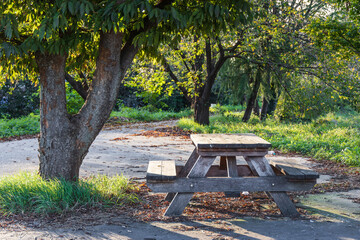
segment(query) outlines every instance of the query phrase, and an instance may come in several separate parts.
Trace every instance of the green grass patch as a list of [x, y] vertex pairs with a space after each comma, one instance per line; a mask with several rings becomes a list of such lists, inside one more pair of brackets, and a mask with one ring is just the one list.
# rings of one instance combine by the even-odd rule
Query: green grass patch
[[182, 118], [177, 125], [184, 130], [190, 130], [197, 133], [253, 133], [272, 143], [273, 147], [284, 152], [296, 152], [317, 159], [327, 159], [344, 163], [351, 166], [360, 166], [360, 115], [357, 113], [338, 114], [330, 113], [311, 122], [301, 122], [297, 123], [287, 122], [280, 122], [273, 119], [269, 119], [264, 122], [260, 122], [258, 118], [253, 116], [248, 123], [243, 123], [241, 120], [243, 113], [235, 112], [227, 112], [210, 117], [210, 126], [202, 126], [187, 118]]
[[[137, 109], [124, 107], [121, 111], [115, 111], [111, 113], [112, 122], [122, 122], [125, 117], [128, 122], [141, 122], [160, 121], [173, 119], [177, 119], [191, 115], [191, 110], [186, 110], [179, 112], [161, 111], [155, 112], [151, 112], [145, 109]], [[27, 115], [29, 116], [13, 119], [0, 119], [0, 138], [3, 138], [16, 136], [31, 135], [39, 133], [40, 129], [40, 116], [33, 114]]]
[[62, 180], [52, 180], [48, 181], [44, 180], [37, 174], [21, 173], [16, 175], [3, 177], [0, 180], [0, 213], [5, 214], [34, 213], [42, 215], [53, 214], [59, 214], [83, 208], [103, 207], [133, 203], [138, 201], [137, 195], [134, 192], [136, 186], [130, 183], [128, 179], [122, 176], [116, 176], [110, 177], [103, 175], [82, 179], [75, 183]]
[[6, 137], [17, 136], [26, 135], [30, 135], [39, 133], [40, 129], [40, 125], [39, 123], [40, 119], [40, 115], [31, 114], [25, 117], [18, 118], [14, 119], [0, 119], [0, 138]]
[[112, 112], [110, 117], [115, 117], [119, 118], [121, 117], [128, 118], [130, 121], [135, 122], [142, 121], [140, 122], [160, 121], [174, 119], [178, 119], [180, 118], [189, 116], [192, 112], [189, 110], [185, 110], [180, 112], [162, 111], [152, 112], [148, 110], [144, 109], [140, 109], [124, 107], [119, 111], [116, 111]]

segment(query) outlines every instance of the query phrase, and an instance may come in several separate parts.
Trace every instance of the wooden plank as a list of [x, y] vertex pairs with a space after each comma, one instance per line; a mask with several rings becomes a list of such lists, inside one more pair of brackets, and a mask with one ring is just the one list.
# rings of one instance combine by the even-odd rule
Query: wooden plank
[[304, 166], [297, 164], [293, 162], [289, 159], [290, 160], [272, 160], [271, 159], [270, 164], [274, 166], [278, 169], [284, 174], [288, 176], [289, 178], [294, 179], [308, 179], [310, 180], [319, 178], [319, 174], [316, 172], [309, 169]]
[[[300, 215], [297, 211], [294, 205], [290, 199], [285, 192], [275, 192], [269, 191], [270, 196], [271, 196], [276, 203], [280, 210], [284, 216], [293, 217], [297, 217]], [[275, 174], [266, 158], [264, 157], [245, 157], [245, 159], [249, 165], [251, 169], [255, 170], [259, 176], [275, 176]]]
[[146, 177], [147, 181], [160, 181], [162, 180], [161, 171], [162, 171], [161, 169], [162, 161], [149, 161]]
[[267, 149], [272, 146], [270, 143], [259, 137], [253, 134], [191, 134], [190, 137], [194, 144], [198, 149], [214, 149], [223, 148], [227, 149], [232, 148], [243, 148], [247, 149], [252, 148], [263, 148]]
[[[236, 163], [236, 157], [232, 156], [230, 156], [226, 158], [227, 168], [228, 177], [238, 177], [238, 171]], [[238, 192], [225, 192], [225, 196], [228, 197], [239, 197], [240, 195], [240, 193]]]
[[262, 157], [266, 155], [267, 153], [267, 151], [248, 151], [250, 150], [244, 151], [243, 150], [239, 151], [238, 152], [236, 148], [235, 151], [221, 151], [223, 150], [217, 151], [208, 151], [198, 150], [198, 154], [202, 156], [226, 156], [257, 156]]
[[[228, 175], [227, 170], [222, 170], [219, 165], [212, 165], [206, 175], [206, 177], [227, 177]], [[254, 176], [250, 169], [248, 165], [239, 165], [237, 166], [238, 176]], [[184, 167], [182, 166], [176, 166], [177, 172], [178, 173], [182, 171], [180, 170]]]
[[199, 192], [238, 192], [247, 191], [251, 192], [264, 191], [276, 192], [289, 191], [306, 191], [311, 189], [315, 185], [315, 181], [311, 182], [307, 181], [300, 181], [294, 182], [290, 181], [284, 176], [271, 176], [267, 177], [236, 177], [230, 178], [226, 177], [208, 178], [178, 178], [173, 182], [149, 183], [148, 186], [155, 192], [163, 192], [174, 191], [186, 193]]
[[150, 161], [148, 167], [146, 178], [148, 182], [159, 182], [174, 181], [176, 178], [176, 172], [175, 161]]
[[[189, 158], [185, 164], [185, 165], [177, 175], [179, 177], [186, 177], [189, 173], [192, 168], [196, 162], [199, 156], [195, 148]], [[176, 194], [176, 192], [175, 192], [171, 191], [173, 192], [168, 192], [164, 200], [170, 202], [173, 200]]]
[[[193, 193], [182, 193], [178, 192], [175, 196], [171, 202], [164, 215], [167, 216], [172, 216], [181, 215], [187, 205], [191, 199], [193, 195]], [[205, 176], [210, 168], [216, 157], [206, 157], [200, 156], [197, 160], [187, 177], [190, 178], [195, 178], [197, 179], [205, 177]]]

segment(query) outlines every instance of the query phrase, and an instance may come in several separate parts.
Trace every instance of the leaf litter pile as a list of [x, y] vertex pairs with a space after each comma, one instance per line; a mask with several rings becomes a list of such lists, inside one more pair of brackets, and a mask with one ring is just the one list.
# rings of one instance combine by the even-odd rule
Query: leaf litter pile
[[186, 139], [187, 139], [190, 137], [191, 131], [186, 131], [181, 129], [177, 127], [167, 127], [163, 128], [157, 128], [156, 130], [152, 131], [144, 131], [140, 133], [131, 135], [132, 136], [137, 136], [156, 137], [168, 137], [173, 136], [180, 137]]

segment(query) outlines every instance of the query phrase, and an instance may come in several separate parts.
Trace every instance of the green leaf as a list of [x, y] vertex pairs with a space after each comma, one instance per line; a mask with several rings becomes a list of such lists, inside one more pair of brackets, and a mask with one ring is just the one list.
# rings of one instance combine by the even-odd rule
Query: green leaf
[[85, 12], [85, 4], [83, 3], [81, 3], [80, 8], [80, 15], [83, 16]]
[[8, 21], [5, 28], [5, 34], [8, 39], [11, 39], [12, 37], [13, 30], [12, 29], [11, 23], [12, 22]]
[[73, 2], [69, 1], [68, 4], [68, 8], [69, 12], [73, 15], [75, 14], [75, 11]]
[[53, 28], [56, 29], [59, 25], [59, 14], [58, 13], [56, 14], [55, 15], [53, 19]]

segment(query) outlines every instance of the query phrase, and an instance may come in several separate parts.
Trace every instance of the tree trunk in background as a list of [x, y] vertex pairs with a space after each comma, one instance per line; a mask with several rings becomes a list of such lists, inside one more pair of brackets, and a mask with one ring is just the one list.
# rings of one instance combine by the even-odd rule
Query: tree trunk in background
[[268, 107], [269, 103], [264, 96], [263, 98], [261, 112], [260, 119], [261, 121], [265, 121], [267, 116]]
[[209, 125], [209, 114], [210, 102], [208, 101], [204, 101], [201, 99], [199, 99], [194, 105], [194, 121], [202, 125]]
[[243, 122], [248, 122], [249, 118], [250, 120], [252, 110], [255, 104], [255, 102], [257, 98], [258, 91], [260, 86], [261, 78], [260, 69], [258, 69], [257, 72], [255, 79], [255, 82], [250, 96], [248, 100], [246, 109], [244, 115], [242, 119]]
[[278, 97], [275, 91], [273, 91], [272, 96], [272, 97], [269, 102], [268, 107], [267, 113], [269, 116], [273, 116], [274, 112], [275, 112], [278, 100]]
[[87, 153], [90, 146], [107, 120], [116, 101], [122, 78], [126, 69], [136, 53], [136, 48], [123, 55], [127, 58], [120, 60], [120, 56], [122, 43], [122, 34], [118, 33], [111, 32], [100, 34], [99, 53], [96, 63], [96, 69], [89, 94], [84, 105], [77, 115], [72, 115], [68, 114], [66, 109], [65, 78], [65, 68], [66, 56], [37, 53], [36, 58], [40, 73], [41, 101], [40, 105], [41, 119], [41, 128], [39, 145], [40, 161], [40, 175], [46, 179], [61, 178], [72, 181], [76, 181], [79, 176], [79, 171], [83, 160]]
[[254, 108], [253, 109], [253, 113], [257, 116], [261, 115], [260, 114], [260, 107], [258, 101], [258, 99], [256, 99]]

